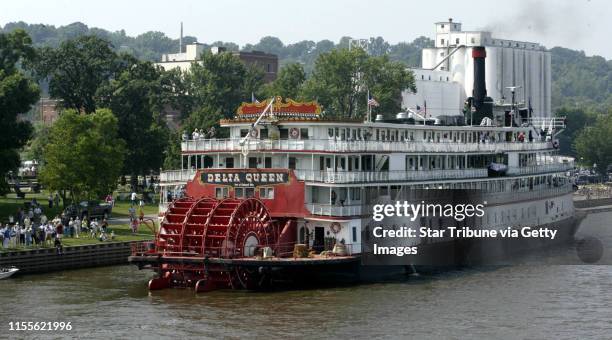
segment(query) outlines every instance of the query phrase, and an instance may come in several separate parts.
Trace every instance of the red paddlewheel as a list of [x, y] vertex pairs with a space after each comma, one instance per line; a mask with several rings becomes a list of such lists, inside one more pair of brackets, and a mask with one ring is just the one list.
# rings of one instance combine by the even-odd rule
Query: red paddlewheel
[[[251, 289], [260, 286], [267, 276], [254, 270], [248, 270], [240, 267], [231, 269], [222, 265], [192, 266], [181, 264], [176, 259], [191, 257], [200, 258], [235, 258], [255, 256], [263, 247], [276, 245], [280, 232], [273, 222], [267, 209], [260, 200], [253, 198], [242, 200], [230, 198], [219, 200], [208, 198], [195, 199], [191, 198], [183, 198], [172, 203], [164, 217], [156, 241], [157, 252], [162, 256], [162, 263], [158, 269], [160, 277], [168, 279], [168, 285], [176, 287], [195, 286], [203, 292], [209, 290], [213, 287], [222, 288], [227, 287]], [[163, 261], [164, 257], [169, 261]]]

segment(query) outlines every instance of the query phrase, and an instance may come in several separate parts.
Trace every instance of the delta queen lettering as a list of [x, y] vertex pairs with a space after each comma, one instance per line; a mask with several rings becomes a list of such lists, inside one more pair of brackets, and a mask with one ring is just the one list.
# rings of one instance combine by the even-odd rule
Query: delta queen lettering
[[287, 183], [288, 179], [287, 173], [269, 172], [217, 172], [213, 173], [201, 173], [201, 179], [203, 183], [216, 184], [222, 184], [242, 186], [252, 186], [276, 184], [283, 183]]

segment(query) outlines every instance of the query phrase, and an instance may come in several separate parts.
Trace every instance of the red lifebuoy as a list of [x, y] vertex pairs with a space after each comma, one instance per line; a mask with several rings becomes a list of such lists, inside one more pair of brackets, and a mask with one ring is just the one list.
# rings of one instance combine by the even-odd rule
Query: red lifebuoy
[[300, 134], [298, 128], [291, 128], [289, 134], [292, 139], [298, 139]]

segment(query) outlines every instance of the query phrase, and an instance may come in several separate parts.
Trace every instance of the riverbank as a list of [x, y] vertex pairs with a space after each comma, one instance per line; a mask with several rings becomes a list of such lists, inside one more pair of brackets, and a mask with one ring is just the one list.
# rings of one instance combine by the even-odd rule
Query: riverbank
[[70, 269], [88, 268], [102, 266], [128, 264], [127, 260], [131, 252], [131, 245], [137, 243], [144, 241], [130, 241], [128, 242], [112, 242], [64, 247], [60, 255], [55, 248], [47, 248], [13, 251], [0, 253], [0, 267], [7, 267], [14, 266], [20, 269], [19, 274], [38, 274]]

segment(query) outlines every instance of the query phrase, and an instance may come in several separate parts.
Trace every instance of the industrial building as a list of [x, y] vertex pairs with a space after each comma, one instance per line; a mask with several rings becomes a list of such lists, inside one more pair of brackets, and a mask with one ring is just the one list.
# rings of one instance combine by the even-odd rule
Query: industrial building
[[533, 117], [551, 117], [551, 53], [537, 43], [500, 39], [485, 31], [462, 31], [462, 24], [449, 19], [448, 21], [436, 23], [435, 47], [422, 50], [422, 67], [413, 69], [417, 87], [417, 94], [405, 90], [402, 95], [402, 104], [404, 108], [425, 113], [429, 118], [441, 115], [457, 115], [464, 111], [466, 99], [473, 95], [474, 79], [474, 66], [473, 49], [480, 47], [485, 47], [485, 71], [486, 95], [492, 99], [496, 105], [501, 107], [510, 105], [512, 98], [512, 87], [516, 87], [515, 93], [517, 105], [529, 108]]

